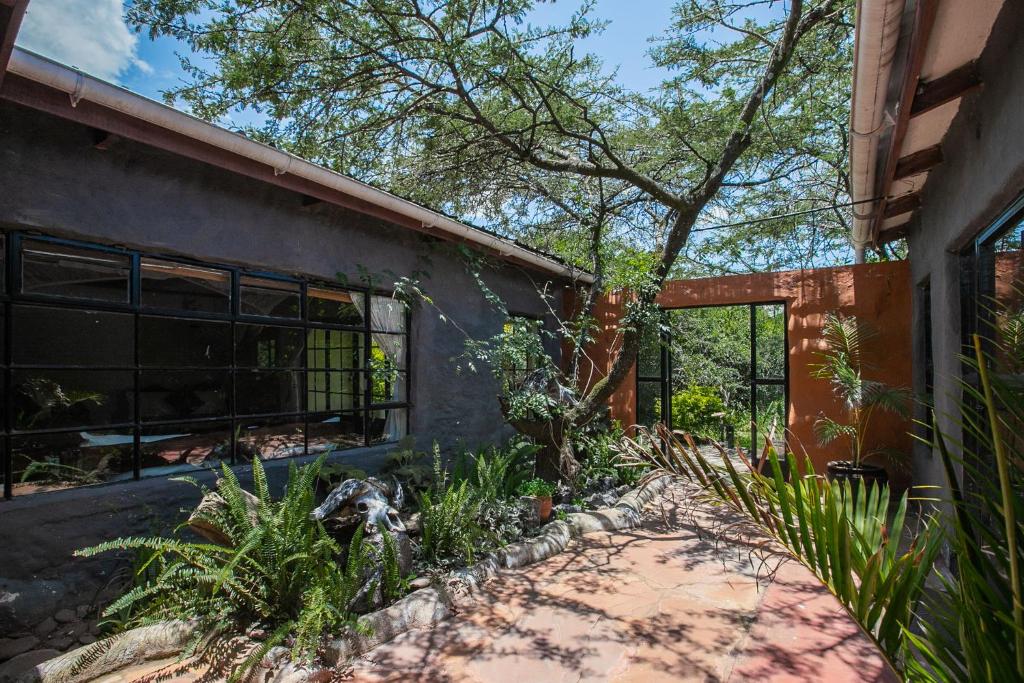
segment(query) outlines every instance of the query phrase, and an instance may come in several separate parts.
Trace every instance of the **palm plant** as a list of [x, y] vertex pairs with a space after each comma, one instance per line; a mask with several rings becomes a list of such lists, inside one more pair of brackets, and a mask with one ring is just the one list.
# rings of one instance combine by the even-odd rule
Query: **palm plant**
[[[976, 371], [979, 382], [962, 381], [964, 396], [958, 419], [964, 437], [949, 441], [934, 424], [935, 445], [944, 465], [951, 493], [950, 543], [955, 559], [955, 574], [942, 577], [943, 590], [935, 592], [927, 601], [927, 618], [919, 635], [909, 634], [916, 655], [908, 669], [910, 680], [931, 681], [995, 682], [1024, 680], [1024, 588], [1020, 569], [1024, 566], [1024, 545], [1019, 538], [1024, 514], [1024, 449], [1019, 438], [1024, 422], [1024, 398], [1019, 383], [1009, 382], [989, 369], [996, 364], [982, 352], [981, 338], [974, 336], [974, 357], [963, 360]], [[1005, 348], [995, 357], [1005, 358]]]
[[254, 497], [242, 489], [233, 471], [225, 464], [217, 492], [226, 505], [197, 512], [204, 522], [229, 541], [223, 545], [175, 538], [153, 537], [121, 538], [75, 552], [84, 558], [111, 551], [133, 550], [149, 553], [139, 571], [148, 572], [149, 579], [134, 586], [106, 609], [104, 617], [132, 610], [133, 618], [126, 628], [171, 619], [195, 620], [198, 636], [227, 635], [259, 622], [270, 634], [234, 671], [235, 678], [250, 671], [272, 648], [291, 639], [293, 659], [309, 661], [316, 655], [325, 632], [354, 623], [353, 606], [367, 590], [365, 569], [372, 556], [359, 528], [351, 541], [345, 563], [343, 550], [311, 516], [314, 505], [314, 487], [324, 456], [300, 469], [291, 463], [285, 497], [273, 501], [260, 460], [253, 460]]
[[[655, 472], [668, 473], [698, 484], [705, 494], [744, 516], [781, 545], [789, 555], [801, 562], [821, 580], [876, 642], [892, 664], [897, 665], [906, 643], [906, 628], [914, 614], [943, 539], [937, 520], [930, 518], [907, 550], [899, 547], [906, 523], [907, 497], [905, 493], [893, 511], [887, 487], [871, 487], [866, 495], [853, 495], [853, 487], [863, 486], [862, 482], [833, 482], [816, 475], [808, 457], [803, 464], [804, 474], [786, 481], [779, 458], [769, 440], [758, 466], [739, 453], [745, 467], [738, 469], [720, 446], [721, 464], [710, 462], [689, 436], [658, 425], [654, 435], [641, 428], [642, 441], [623, 439], [626, 460], [652, 467]], [[794, 454], [787, 454], [789, 472], [799, 472]]]
[[850, 463], [855, 467], [861, 467], [868, 458], [892, 453], [884, 449], [867, 450], [865, 444], [874, 414], [880, 409], [907, 418], [910, 394], [905, 388], [889, 386], [883, 382], [864, 378], [864, 372], [872, 368], [864, 357], [864, 344], [876, 335], [875, 330], [855, 317], [828, 313], [823, 329], [823, 336], [828, 349], [819, 354], [823, 362], [812, 367], [812, 377], [828, 380], [836, 397], [841, 400], [849, 418], [849, 422], [840, 422], [822, 414], [814, 424], [815, 435], [822, 447], [842, 438], [848, 438], [850, 442]]

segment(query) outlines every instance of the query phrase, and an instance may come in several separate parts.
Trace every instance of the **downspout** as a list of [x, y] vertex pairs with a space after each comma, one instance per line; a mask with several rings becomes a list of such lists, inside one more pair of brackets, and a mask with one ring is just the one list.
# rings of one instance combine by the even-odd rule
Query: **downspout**
[[432, 227], [494, 251], [503, 256], [513, 256], [542, 270], [593, 284], [592, 276], [528, 250], [409, 201], [304, 160], [299, 157], [239, 135], [170, 107], [16, 47], [13, 52], [8, 67], [9, 72], [68, 94], [73, 107], [83, 100], [111, 109], [268, 166], [278, 175], [289, 173], [366, 201], [412, 219], [425, 227]]
[[850, 169], [854, 219], [851, 239], [855, 252], [855, 263], [863, 263], [866, 249], [873, 239], [871, 232], [873, 220], [878, 207], [877, 202], [861, 203], [875, 198], [879, 156], [879, 138], [894, 122], [892, 114], [886, 110], [888, 88], [900, 33], [901, 22], [906, 0], [859, 0], [857, 8], [850, 132]]

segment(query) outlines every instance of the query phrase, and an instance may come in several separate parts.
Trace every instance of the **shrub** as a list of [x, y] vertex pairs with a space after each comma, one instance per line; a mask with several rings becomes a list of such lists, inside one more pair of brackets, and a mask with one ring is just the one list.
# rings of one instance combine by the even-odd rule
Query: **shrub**
[[473, 494], [478, 501], [499, 501], [515, 495], [518, 489], [531, 475], [533, 461], [538, 447], [525, 441], [512, 442], [504, 449], [493, 447], [481, 451], [474, 455], [463, 453], [453, 473], [453, 481], [467, 481], [472, 489]]
[[520, 486], [519, 491], [521, 495], [537, 497], [549, 497], [553, 495], [555, 491], [555, 485], [538, 477], [525, 482]]
[[479, 507], [467, 482], [463, 481], [457, 485], [423, 492], [421, 499], [421, 523], [422, 531], [420, 551], [424, 559], [438, 565], [450, 564], [453, 559], [471, 563], [474, 556], [474, 549], [480, 538], [480, 530], [476, 521]]
[[715, 387], [693, 385], [671, 396], [671, 416], [673, 428], [688, 433], [697, 438], [706, 439], [719, 437], [726, 407]]
[[605, 477], [612, 477], [617, 485], [634, 485], [645, 472], [645, 468], [623, 462], [620, 450], [620, 443], [624, 435], [622, 428], [617, 423], [610, 428], [601, 429], [577, 437], [576, 450], [582, 465], [576, 479], [575, 488], [585, 489], [594, 482]]
[[342, 549], [310, 515], [314, 505], [313, 487], [324, 459], [299, 469], [292, 463], [285, 495], [279, 502], [272, 500], [260, 460], [253, 461], [254, 497], [242, 489], [233, 471], [224, 464], [223, 477], [217, 492], [225, 504], [223, 508], [200, 513], [203, 522], [230, 540], [226, 545], [164, 537], [122, 538], [75, 552], [79, 556], [88, 557], [109, 551], [137, 550], [152, 553], [142, 568], [154, 570], [152, 579], [132, 588], [107, 608], [103, 615], [110, 616], [132, 609], [133, 618], [125, 627], [172, 619], [195, 620], [198, 624], [196, 644], [201, 636], [227, 634], [260, 622], [272, 634], [234, 671], [236, 676], [248, 672], [270, 649], [293, 637], [292, 658], [307, 662], [315, 656], [324, 633], [352, 623], [351, 606], [360, 591], [370, 551], [359, 528], [351, 541], [346, 565], [339, 565]]

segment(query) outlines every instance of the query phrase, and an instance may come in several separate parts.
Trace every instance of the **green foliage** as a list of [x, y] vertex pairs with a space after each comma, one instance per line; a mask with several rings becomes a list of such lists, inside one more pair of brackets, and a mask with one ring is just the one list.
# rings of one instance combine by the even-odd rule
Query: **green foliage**
[[394, 450], [387, 455], [381, 468], [382, 474], [395, 476], [411, 493], [415, 494], [429, 488], [435, 482], [435, 473], [431, 456], [436, 459], [440, 457], [438, 447], [435, 442], [433, 454], [416, 451], [414, 447], [415, 443], [414, 437], [410, 435], [401, 439]]
[[541, 497], [551, 497], [555, 492], [555, 486], [550, 482], [539, 478], [535, 478], [525, 482], [519, 486], [519, 490], [520, 494], [526, 496]]
[[[976, 371], [981, 383], [962, 382], [964, 397], [957, 420], [965, 435], [955, 440], [943, 435], [935, 422], [935, 447], [941, 456], [951, 492], [950, 544], [956, 559], [956, 575], [940, 576], [943, 590], [928, 595], [924, 622], [907, 637], [912, 641], [914, 657], [908, 663], [910, 681], [998, 682], [1024, 679], [1024, 590], [1021, 569], [1024, 564], [1024, 546], [1020, 538], [1020, 523], [1024, 518], [1024, 454], [1020, 436], [1024, 422], [1024, 397], [1019, 386], [992, 372], [1004, 348], [993, 359], [982, 353], [981, 340], [975, 335], [975, 356], [963, 360]], [[970, 449], [961, 444], [975, 444]]]
[[636, 485], [647, 469], [622, 461], [620, 443], [625, 433], [618, 423], [607, 429], [600, 429], [577, 436], [575, 447], [581, 463], [580, 471], [576, 481], [576, 489], [584, 489], [597, 480], [607, 477], [612, 477], [617, 485]]
[[820, 445], [827, 445], [841, 438], [849, 438], [851, 462], [858, 466], [867, 458], [888, 453], [881, 449], [868, 451], [865, 444], [875, 410], [881, 410], [906, 417], [911, 396], [905, 388], [891, 387], [881, 381], [868, 379], [863, 374], [872, 368], [864, 357], [864, 345], [877, 334], [867, 323], [855, 317], [829, 313], [822, 331], [828, 349], [819, 355], [822, 362], [813, 368], [812, 377], [829, 381], [836, 397], [840, 399], [849, 417], [849, 422], [843, 423], [823, 415], [815, 422], [814, 429]]
[[533, 465], [533, 459], [539, 448], [523, 439], [510, 442], [505, 448], [490, 447], [475, 454], [463, 453], [457, 462], [452, 475], [454, 481], [468, 481], [475, 498], [480, 502], [502, 500], [513, 496], [523, 482], [531, 477]]
[[[78, 556], [89, 557], [105, 552], [131, 550], [150, 553], [148, 560], [136, 571], [148, 574], [148, 579], [129, 590], [106, 609], [103, 616], [112, 617], [132, 608], [133, 616], [126, 626], [177, 618], [197, 621], [199, 633], [224, 633], [256, 623], [267, 624], [273, 635], [258, 648], [264, 652], [292, 637], [292, 657], [307, 662], [315, 656], [324, 633], [352, 624], [351, 607], [359, 592], [370, 556], [360, 528], [351, 541], [345, 566], [337, 564], [343, 550], [310, 515], [314, 507], [313, 489], [324, 458], [300, 469], [291, 464], [285, 496], [278, 501], [272, 500], [260, 460], [253, 461], [254, 497], [242, 489], [233, 471], [225, 464], [218, 492], [225, 504], [222, 508], [200, 514], [202, 520], [229, 539], [228, 545], [159, 537], [117, 539], [75, 552]], [[235, 672], [236, 677], [245, 673], [261, 658], [256, 651]]]
[[694, 385], [682, 391], [674, 393], [671, 398], [671, 415], [673, 428], [703, 439], [716, 438], [720, 435], [726, 409], [720, 395], [713, 387]]
[[435, 491], [426, 491], [422, 494], [420, 508], [422, 529], [420, 551], [425, 560], [436, 565], [443, 566], [450, 563], [453, 559], [467, 564], [472, 563], [476, 546], [480, 537], [480, 530], [476, 522], [479, 506], [467, 481]]
[[408, 579], [401, 574], [397, 545], [396, 541], [390, 532], [384, 531], [381, 535], [381, 550], [379, 560], [381, 575], [381, 589], [385, 603], [391, 603], [403, 596], [408, 590]]
[[830, 482], [816, 475], [808, 457], [801, 475], [794, 454], [787, 455], [788, 470], [795, 474], [786, 482], [777, 453], [768, 449], [768, 472], [745, 461], [742, 470], [737, 468], [728, 454], [721, 450], [722, 464], [712, 464], [690, 439], [685, 445], [670, 431], [659, 425], [658, 433], [628, 446], [631, 458], [699, 484], [706, 493], [746, 518], [785, 547], [786, 551], [810, 569], [836, 596], [893, 663], [906, 648], [906, 633], [944, 539], [937, 519], [929, 518], [907, 550], [900, 550], [907, 510], [907, 494], [902, 496], [895, 510], [891, 510], [888, 487], [852, 488], [850, 482]]

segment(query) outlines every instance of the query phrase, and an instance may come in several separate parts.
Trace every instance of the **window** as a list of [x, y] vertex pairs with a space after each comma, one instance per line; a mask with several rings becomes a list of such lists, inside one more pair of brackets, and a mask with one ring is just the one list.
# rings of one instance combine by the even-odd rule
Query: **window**
[[[5, 497], [145, 477], [233, 463], [335, 451], [398, 440], [407, 433], [409, 417], [409, 341], [407, 308], [394, 298], [265, 274], [248, 274], [238, 268], [199, 263], [14, 232], [0, 235], [0, 264], [13, 259], [11, 274], [0, 265], [0, 367], [8, 393], [1, 402], [0, 454]], [[3, 331], [10, 321], [14, 337], [8, 348]]]

